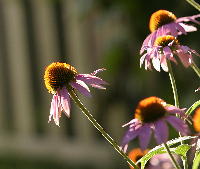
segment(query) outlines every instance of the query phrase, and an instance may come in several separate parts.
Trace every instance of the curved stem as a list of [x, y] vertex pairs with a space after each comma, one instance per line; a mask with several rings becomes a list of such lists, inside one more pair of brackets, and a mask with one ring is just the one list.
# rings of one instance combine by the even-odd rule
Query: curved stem
[[175, 81], [172, 70], [170, 60], [167, 60], [168, 70], [169, 68], [169, 74], [171, 82], [174, 95], [175, 105], [177, 107], [179, 107], [178, 95]]
[[174, 158], [167, 144], [165, 143], [163, 143], [164, 146], [166, 151], [168, 154], [173, 164], [176, 169], [182, 169], [180, 167]]
[[200, 70], [196, 64], [195, 64], [193, 60], [193, 64], [191, 66], [199, 77], [200, 77]]
[[105, 131], [97, 122], [94, 118], [84, 106], [80, 101], [79, 99], [73, 90], [69, 90], [68, 88], [68, 93], [69, 93], [71, 97], [82, 111], [90, 121], [102, 134], [110, 143], [124, 158], [133, 168], [134, 166], [134, 169], [138, 169], [138, 168], [128, 156], [121, 150], [120, 149], [118, 145], [116, 143]]
[[200, 5], [193, 0], [186, 0], [186, 1], [196, 8], [196, 9], [200, 11]]

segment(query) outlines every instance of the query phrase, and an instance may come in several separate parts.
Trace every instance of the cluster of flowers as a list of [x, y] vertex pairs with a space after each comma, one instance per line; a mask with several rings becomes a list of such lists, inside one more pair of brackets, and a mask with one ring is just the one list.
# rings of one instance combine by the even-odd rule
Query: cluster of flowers
[[[177, 64], [177, 62], [174, 56], [177, 55], [186, 68], [193, 64], [193, 60], [192, 53], [200, 56], [196, 51], [180, 44], [177, 39], [178, 35], [185, 34], [188, 32], [197, 31], [196, 27], [183, 23], [183, 22], [191, 21], [195, 23], [200, 24], [195, 18], [200, 17], [200, 15], [179, 18], [177, 19], [175, 15], [168, 11], [164, 10], [159, 10], [152, 15], [150, 21], [150, 29], [152, 33], [145, 39], [141, 48], [140, 53], [142, 55], [144, 51], [148, 51], [140, 58], [140, 68], [145, 60], [145, 69], [149, 68], [151, 71], [151, 59], [155, 69], [160, 72], [160, 65], [164, 71], [169, 71], [167, 62], [171, 60]], [[184, 136], [189, 134], [190, 132], [185, 120], [188, 120], [185, 114], [185, 110], [168, 104], [163, 100], [155, 96], [151, 96], [139, 102], [135, 112], [135, 118], [122, 127], [130, 125], [123, 138], [120, 148], [122, 150], [126, 153], [129, 142], [138, 136], [141, 150], [144, 153], [147, 148], [151, 138], [152, 130], [154, 131], [154, 134], [157, 144], [167, 143], [169, 133], [167, 123], [171, 124], [174, 128]], [[89, 89], [86, 84], [99, 89], [106, 89], [100, 84], [107, 84], [107, 83], [95, 75], [105, 69], [99, 69], [90, 74], [77, 74], [77, 70], [67, 63], [55, 62], [46, 67], [44, 78], [45, 84], [48, 91], [54, 95], [51, 103], [49, 121], [50, 122], [53, 115], [54, 123], [59, 126], [59, 121], [62, 111], [68, 117], [70, 117], [70, 97], [71, 96], [70, 92], [75, 92], [76, 89], [88, 97], [92, 97]], [[197, 122], [195, 126], [200, 126]]]
[[[144, 41], [141, 48], [140, 53], [142, 56], [140, 60], [140, 68], [145, 60], [145, 69], [149, 68], [151, 70], [151, 65], [150, 60], [152, 60], [153, 67], [159, 72], [161, 66], [164, 71], [168, 72], [168, 65], [167, 61], [172, 61], [178, 64], [174, 56], [177, 55], [183, 64], [186, 68], [193, 65], [193, 60], [192, 53], [197, 54], [195, 55], [200, 56], [196, 51], [186, 46], [180, 45], [177, 39], [178, 35], [185, 34], [186, 36], [187, 32], [197, 31], [196, 27], [183, 23], [183, 21], [191, 21], [195, 23], [200, 24], [200, 22], [196, 21], [195, 18], [200, 17], [200, 15], [196, 15], [187, 17], [182, 17], [177, 19], [175, 15], [168, 11], [164, 10], [160, 10], [154, 13], [153, 13], [150, 19], [149, 27], [151, 32]], [[123, 138], [120, 148], [126, 153], [128, 146], [129, 142], [138, 136], [141, 150], [142, 150], [143, 154], [139, 153], [141, 157], [145, 155], [144, 151], [145, 152], [150, 141], [153, 128], [154, 131], [154, 136], [158, 144], [166, 143], [168, 138], [168, 128], [166, 122], [170, 124], [179, 132], [184, 136], [189, 134], [190, 132], [185, 120], [188, 120], [185, 114], [185, 109], [180, 109], [177, 107], [169, 105], [159, 98], [154, 96], [145, 99], [139, 102], [138, 106], [135, 112], [135, 118], [122, 127], [130, 125]], [[197, 120], [200, 116], [196, 115], [194, 127], [200, 128]], [[130, 152], [130, 159], [133, 151], [135, 154], [137, 154], [134, 150]], [[144, 51], [147, 51], [144, 55]]]

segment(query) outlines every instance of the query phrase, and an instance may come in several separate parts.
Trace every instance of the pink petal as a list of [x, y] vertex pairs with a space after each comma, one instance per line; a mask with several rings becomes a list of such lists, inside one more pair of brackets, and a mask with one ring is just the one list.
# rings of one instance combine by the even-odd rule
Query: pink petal
[[63, 110], [63, 111], [68, 118], [70, 117], [70, 111], [71, 107], [70, 98], [67, 90], [65, 86], [63, 86], [62, 90], [60, 96], [61, 94], [61, 103]]
[[160, 72], [160, 59], [153, 57], [152, 62], [155, 69]]
[[50, 109], [50, 113], [48, 123], [50, 123], [52, 115], [53, 117], [55, 113], [55, 106], [53, 105], [55, 105], [54, 101], [55, 103], [54, 97], [55, 99], [54, 95], [55, 95], [54, 93], [52, 100]]
[[190, 61], [189, 59], [190, 57], [188, 53], [185, 53], [180, 49], [176, 51], [176, 53], [180, 59], [183, 65], [187, 68], [188, 68], [190, 64], [189, 60]]
[[196, 15], [190, 16], [178, 18], [175, 22], [178, 23], [178, 22], [182, 22], [185, 21], [183, 22], [191, 21], [197, 24], [200, 24], [200, 22], [199, 22], [196, 20], [194, 19], [200, 17], [200, 14]]
[[168, 35], [170, 31], [169, 32], [169, 27], [167, 25], [163, 25], [163, 26], [157, 29], [157, 36], [155, 37], [159, 37], [164, 35]]
[[182, 27], [180, 23], [173, 23], [177, 30], [178, 30], [184, 34], [187, 35], [186, 31], [183, 26]]
[[129, 128], [124, 135], [122, 142], [120, 146], [121, 147], [123, 147], [125, 144], [127, 148], [128, 147], [128, 143], [132, 140], [138, 136], [141, 130], [141, 125], [137, 125], [133, 126], [129, 127]]
[[70, 81], [72, 82], [70, 82], [73, 87], [86, 96], [90, 98], [92, 97], [92, 96], [88, 87], [84, 82], [80, 80], [76, 80], [76, 82]]
[[176, 30], [175, 26], [173, 22], [168, 24], [167, 24], [171, 32], [172, 36], [177, 37], [178, 35], [177, 28]]
[[140, 59], [140, 68], [141, 68], [144, 61], [146, 57], [147, 53], [145, 53]]
[[169, 132], [167, 124], [162, 120], [157, 120], [159, 121], [154, 122], [155, 130], [154, 128], [154, 133], [156, 140], [158, 144], [166, 143], [166, 142], [168, 138]]
[[59, 126], [59, 116], [60, 118], [59, 111], [59, 106], [58, 95], [56, 94], [54, 94], [54, 115], [53, 116], [55, 124]]
[[[191, 25], [188, 25], [183, 23], [179, 23], [179, 25], [181, 25], [184, 29], [186, 32], [190, 32], [197, 31], [197, 28]], [[182, 31], [181, 30], [181, 32], [182, 32]]]
[[91, 73], [90, 75], [94, 76], [95, 75], [100, 72], [107, 69], [103, 68], [101, 69], [99, 69]]
[[106, 88], [100, 85], [101, 84], [107, 84], [107, 83], [98, 77], [90, 75], [91, 74], [79, 74], [78, 76], [77, 74], [75, 78], [78, 80], [81, 80], [91, 86], [99, 89], [104, 89]]
[[147, 147], [150, 141], [152, 131], [151, 127], [151, 123], [148, 123], [144, 125], [141, 127], [140, 135], [139, 133], [139, 139], [140, 147], [142, 151], [146, 151], [145, 150]]
[[164, 55], [160, 55], [160, 60], [162, 69], [166, 72], [168, 72], [168, 68], [166, 59]]
[[170, 48], [167, 46], [166, 45], [163, 49], [164, 54], [166, 57], [166, 58], [170, 59], [172, 57], [172, 53]]
[[175, 129], [183, 135], [185, 136], [190, 133], [190, 131], [186, 123], [181, 119], [177, 117], [172, 115], [169, 115], [166, 117], [165, 118], [174, 128]]
[[132, 124], [136, 125], [139, 124], [139, 120], [137, 119], [132, 119], [131, 121], [121, 126], [124, 127], [128, 125]]

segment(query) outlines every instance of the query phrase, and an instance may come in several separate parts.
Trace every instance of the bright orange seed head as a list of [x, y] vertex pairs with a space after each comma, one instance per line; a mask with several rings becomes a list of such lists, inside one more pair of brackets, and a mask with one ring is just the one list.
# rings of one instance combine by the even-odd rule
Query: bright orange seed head
[[172, 13], [168, 11], [164, 10], [160, 10], [158, 11], [153, 13], [151, 16], [149, 24], [149, 28], [151, 32], [153, 32], [159, 28], [160, 27], [166, 24], [173, 22], [177, 19], [175, 15]]
[[200, 132], [200, 107], [198, 108], [197, 108], [193, 117], [194, 121], [193, 120], [193, 124], [195, 131]]
[[135, 114], [135, 118], [139, 119], [139, 120], [142, 124], [151, 122], [152, 123], [160, 118], [164, 117], [166, 114], [166, 112], [165, 107], [166, 103], [165, 101], [157, 97], [154, 96], [150, 97], [149, 97], [139, 102], [139, 103], [136, 109]]
[[168, 46], [168, 44], [172, 42], [172, 40], [173, 42], [174, 40], [173, 45], [179, 45], [180, 44], [177, 39], [173, 36], [169, 35], [165, 35], [160, 37], [159, 37], [155, 40], [154, 45], [159, 46], [164, 46], [162, 47]]
[[50, 93], [54, 94], [57, 90], [58, 88], [62, 89], [62, 87], [70, 83], [70, 81], [75, 81], [75, 79], [74, 78], [77, 73], [77, 70], [73, 67], [70, 65], [66, 63], [57, 62], [53, 62], [53, 63], [46, 67], [44, 76], [44, 80], [46, 88], [48, 89]]
[[[136, 148], [132, 150], [131, 150], [128, 155], [129, 158], [135, 163], [141, 158], [147, 154], [149, 150], [150, 149], [146, 149], [143, 153], [140, 148]], [[130, 168], [131, 169], [135, 169], [130, 165], [129, 164]], [[137, 166], [140, 168], [141, 166], [138, 164]]]

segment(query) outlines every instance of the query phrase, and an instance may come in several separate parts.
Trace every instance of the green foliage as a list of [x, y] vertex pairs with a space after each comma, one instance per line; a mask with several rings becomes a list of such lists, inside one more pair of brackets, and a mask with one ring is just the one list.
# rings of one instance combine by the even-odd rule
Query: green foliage
[[200, 100], [196, 102], [187, 110], [186, 115], [189, 116], [200, 104]]
[[187, 159], [186, 154], [191, 147], [194, 147], [191, 145], [186, 144], [183, 144], [179, 145], [177, 148], [176, 146], [175, 153], [177, 154], [183, 159]]
[[194, 161], [193, 164], [192, 169], [198, 169], [198, 168], [200, 161], [200, 153], [198, 153], [198, 155], [197, 153]]
[[[136, 162], [139, 163], [140, 161], [141, 165], [141, 169], [145, 169], [144, 168], [149, 159], [153, 157], [154, 155], [166, 153], [164, 146], [165, 145], [161, 145], [157, 146], [151, 150], [143, 157], [139, 160]], [[181, 156], [182, 157], [186, 157], [186, 154], [188, 150], [192, 147], [191, 145], [183, 144], [175, 148], [170, 148], [170, 151], [173, 153], [175, 153]], [[184, 137], [180, 137], [176, 139], [170, 140], [166, 143], [169, 147], [175, 144], [180, 143], [186, 140], [188, 140], [196, 137], [190, 136], [186, 136]]]

